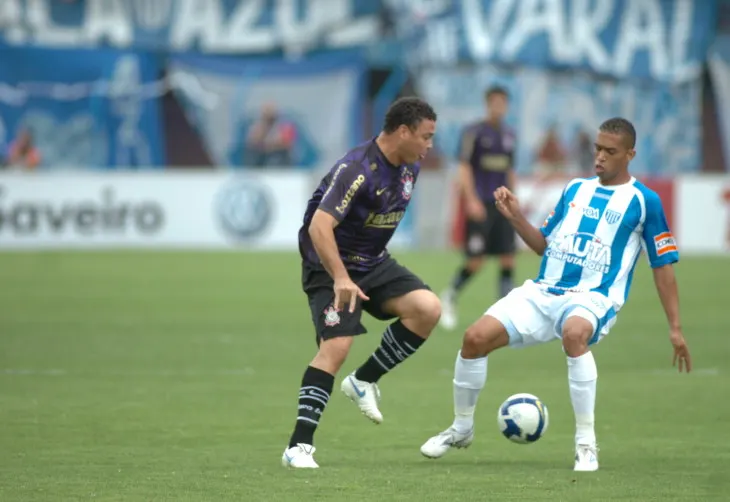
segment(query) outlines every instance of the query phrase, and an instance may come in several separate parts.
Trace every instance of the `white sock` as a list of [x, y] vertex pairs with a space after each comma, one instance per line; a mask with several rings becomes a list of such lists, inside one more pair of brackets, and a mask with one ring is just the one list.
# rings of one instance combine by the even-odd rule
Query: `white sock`
[[596, 439], [594, 424], [595, 420], [594, 416], [595, 410], [597, 375], [597, 368], [593, 355], [590, 351], [576, 358], [567, 357], [569, 386], [571, 400], [574, 411], [576, 423], [576, 433], [575, 438], [576, 444], [595, 445]]
[[454, 409], [455, 417], [453, 426], [459, 433], [466, 433], [473, 429], [474, 425], [474, 413], [480, 391], [484, 387], [487, 376], [487, 357], [472, 359], [465, 359], [461, 357], [461, 351], [457, 355], [455, 366], [455, 373], [453, 382], [454, 386]]

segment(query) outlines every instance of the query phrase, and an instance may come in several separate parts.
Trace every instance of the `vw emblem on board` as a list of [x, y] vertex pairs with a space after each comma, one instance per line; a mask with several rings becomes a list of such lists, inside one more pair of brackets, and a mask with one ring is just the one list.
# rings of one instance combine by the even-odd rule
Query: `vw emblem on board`
[[217, 215], [222, 228], [232, 237], [239, 240], [246, 240], [258, 237], [267, 229], [273, 217], [274, 208], [270, 191], [267, 187], [252, 180], [233, 182], [225, 187], [217, 195], [216, 206]]

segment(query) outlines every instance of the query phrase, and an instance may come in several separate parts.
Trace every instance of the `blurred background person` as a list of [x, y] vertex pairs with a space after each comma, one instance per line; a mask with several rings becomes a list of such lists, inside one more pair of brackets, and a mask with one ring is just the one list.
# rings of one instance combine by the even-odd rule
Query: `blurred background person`
[[16, 139], [9, 144], [3, 163], [4, 168], [8, 170], [24, 170], [22, 171], [34, 170], [40, 166], [41, 162], [41, 154], [34, 144], [32, 133], [27, 129], [22, 129], [19, 133]]

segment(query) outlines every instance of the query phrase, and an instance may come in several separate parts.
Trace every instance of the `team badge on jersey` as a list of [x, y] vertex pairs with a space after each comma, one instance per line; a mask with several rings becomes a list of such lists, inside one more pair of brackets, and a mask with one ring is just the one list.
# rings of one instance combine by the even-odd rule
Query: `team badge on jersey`
[[621, 218], [622, 214], [617, 211], [613, 210], [607, 210], [604, 212], [604, 216], [608, 224], [615, 224], [619, 222]]
[[658, 257], [668, 253], [677, 251], [676, 241], [671, 232], [664, 232], [654, 237], [654, 241], [656, 250]]
[[325, 326], [330, 327], [335, 326], [339, 324], [341, 320], [337, 309], [333, 306], [330, 306], [325, 309], [324, 314], [325, 315], [324, 322]]
[[411, 173], [407, 170], [403, 172], [402, 181], [402, 195], [405, 200], [409, 200], [411, 197], [413, 189], [414, 179]]

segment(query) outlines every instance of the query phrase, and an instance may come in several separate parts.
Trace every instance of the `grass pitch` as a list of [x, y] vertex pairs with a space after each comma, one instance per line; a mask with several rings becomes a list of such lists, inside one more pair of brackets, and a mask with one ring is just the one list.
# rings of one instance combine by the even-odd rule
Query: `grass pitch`
[[[383, 425], [373, 426], [339, 392], [339, 381], [316, 438], [319, 472], [286, 471], [279, 463], [295, 418], [299, 379], [315, 350], [314, 333], [300, 284], [299, 259], [295, 254], [117, 252], [0, 254], [0, 501], [269, 501], [310, 500], [341, 501], [548, 500], [553, 501], [652, 500], [691, 501], [728, 500], [730, 487], [730, 341], [730, 262], [722, 259], [684, 258], [678, 269], [684, 327], [696, 368], [688, 377], [673, 370], [666, 323], [645, 262], [641, 261], [629, 301], [611, 334], [595, 350], [599, 370], [597, 422], [601, 471], [577, 475], [572, 472], [573, 426], [564, 356], [558, 343], [524, 350], [501, 350], [490, 359], [489, 378], [477, 410], [477, 440], [469, 450], [451, 452], [438, 462], [421, 458], [418, 447], [430, 436], [449, 425], [452, 415], [451, 377], [462, 333], [437, 331], [418, 354], [381, 381]], [[551, 422], [546, 436], [534, 445], [517, 446], [500, 437], [496, 424], [496, 408], [507, 395], [519, 392], [535, 393], [549, 406]], [[424, 277], [437, 291], [446, 283], [461, 259], [455, 253], [394, 254], [399, 260]], [[495, 263], [467, 288], [461, 300], [462, 329], [495, 299]], [[342, 375], [359, 365], [376, 346], [385, 324], [367, 318], [369, 334], [359, 337]], [[518, 277], [523, 280], [536, 274], [537, 259], [526, 255], [519, 260]]]

